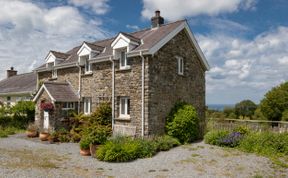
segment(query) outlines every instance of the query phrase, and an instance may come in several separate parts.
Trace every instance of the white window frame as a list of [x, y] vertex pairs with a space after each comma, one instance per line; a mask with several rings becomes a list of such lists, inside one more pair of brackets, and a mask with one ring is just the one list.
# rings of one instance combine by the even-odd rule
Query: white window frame
[[[119, 104], [119, 117], [122, 118], [130, 118], [130, 111], [131, 105], [130, 98], [128, 97], [120, 97]], [[124, 111], [124, 113], [122, 113], [122, 106], [123, 107], [124, 107]], [[122, 101], [124, 101], [124, 106], [122, 105]]]
[[85, 74], [92, 73], [91, 67], [91, 63], [90, 63], [89, 59], [86, 59], [85, 61], [84, 68]]
[[[126, 48], [125, 50], [123, 49], [119, 51], [119, 57], [120, 55], [119, 62], [120, 69], [130, 69], [130, 66], [128, 65], [127, 50]], [[122, 55], [124, 52], [124, 60], [122, 56]], [[123, 59], [124, 61], [124, 65], [122, 65]]]
[[89, 115], [91, 112], [91, 98], [89, 97], [85, 97], [84, 100], [84, 113], [85, 115]]
[[177, 73], [180, 75], [184, 75], [184, 59], [181, 57], [177, 56], [176, 59], [177, 57]]
[[66, 110], [75, 109], [75, 103], [73, 102], [66, 102], [62, 104], [64, 105], [62, 109], [62, 110]]
[[53, 69], [52, 72], [52, 78], [57, 78], [57, 69]]

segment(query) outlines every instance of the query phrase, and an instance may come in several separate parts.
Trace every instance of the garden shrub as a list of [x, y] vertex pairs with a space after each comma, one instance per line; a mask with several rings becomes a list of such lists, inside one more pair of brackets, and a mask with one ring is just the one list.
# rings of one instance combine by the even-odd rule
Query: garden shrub
[[245, 135], [251, 132], [251, 131], [248, 127], [244, 126], [239, 126], [235, 128], [234, 127], [233, 132], [238, 132], [243, 135]]
[[221, 140], [230, 134], [229, 133], [229, 132], [225, 130], [219, 130], [215, 131], [211, 131], [207, 133], [204, 137], [204, 139], [205, 143], [215, 145], [220, 145], [220, 140]]
[[157, 150], [160, 151], [167, 151], [176, 146], [180, 145], [180, 143], [177, 139], [167, 135], [163, 136], [162, 136], [155, 139], [157, 146]]
[[238, 146], [240, 142], [244, 135], [239, 132], [233, 132], [223, 138], [218, 140], [219, 145], [222, 146], [234, 147]]
[[90, 123], [91, 122], [98, 125], [107, 126], [111, 126], [112, 120], [112, 111], [111, 104], [106, 102], [105, 103], [101, 103], [91, 115], [90, 119]]
[[144, 158], [151, 157], [157, 153], [159, 151], [164, 150], [166, 151], [175, 146], [180, 144], [178, 140], [173, 138], [169, 136], [158, 137], [153, 139], [143, 139], [137, 138], [133, 139], [129, 137], [118, 136], [109, 140], [103, 145], [100, 146], [96, 151], [96, 158], [102, 161], [113, 162], [125, 162], [134, 160], [138, 158]]
[[[167, 119], [166, 128], [166, 130], [167, 134], [178, 139], [181, 143], [186, 143], [194, 141], [198, 138], [199, 134], [199, 121], [195, 108], [191, 105], [180, 103], [181, 104], [176, 104], [174, 108], [171, 111], [169, 115]], [[173, 113], [174, 117], [173, 118], [170, 114]], [[177, 111], [177, 112], [174, 111], [178, 110]]]
[[81, 149], [89, 149], [90, 145], [90, 141], [89, 137], [88, 137], [84, 135], [83, 135], [81, 139], [79, 144]]
[[240, 143], [239, 148], [244, 151], [258, 153], [258, 154], [272, 156], [276, 154], [281, 154], [288, 155], [288, 133], [282, 133], [262, 132], [258, 132], [256, 133], [252, 133], [243, 138], [243, 139]]

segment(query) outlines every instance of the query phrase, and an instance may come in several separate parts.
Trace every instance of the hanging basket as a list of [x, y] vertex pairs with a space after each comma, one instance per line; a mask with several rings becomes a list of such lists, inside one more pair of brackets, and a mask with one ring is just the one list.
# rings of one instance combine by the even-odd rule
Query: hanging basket
[[49, 102], [50, 103], [42, 102], [40, 105], [41, 110], [43, 110], [47, 112], [50, 112], [54, 110], [54, 105], [53, 104]]

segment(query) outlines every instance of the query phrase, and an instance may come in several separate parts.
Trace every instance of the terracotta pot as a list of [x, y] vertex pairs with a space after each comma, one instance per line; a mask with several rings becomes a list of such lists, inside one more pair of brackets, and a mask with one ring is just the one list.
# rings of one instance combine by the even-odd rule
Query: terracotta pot
[[95, 155], [97, 148], [101, 145], [94, 144], [90, 144], [90, 152], [92, 157], [96, 157], [96, 155]]
[[80, 149], [80, 154], [83, 156], [90, 156], [91, 155], [89, 147], [88, 149]]
[[38, 132], [36, 131], [26, 131], [27, 138], [28, 137], [32, 137], [30, 138], [37, 137], [38, 136]]
[[49, 137], [50, 134], [48, 133], [40, 133], [39, 136], [40, 140], [43, 141], [47, 141]]

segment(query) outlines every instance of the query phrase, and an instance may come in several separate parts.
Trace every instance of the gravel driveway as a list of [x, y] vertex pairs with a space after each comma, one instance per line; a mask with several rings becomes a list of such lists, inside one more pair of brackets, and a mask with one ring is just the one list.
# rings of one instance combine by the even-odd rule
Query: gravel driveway
[[274, 165], [266, 158], [240, 152], [236, 150], [222, 148], [205, 144], [202, 142], [185, 145], [175, 148], [167, 152], [161, 152], [152, 158], [143, 159], [139, 159], [135, 161], [126, 163], [110, 163], [102, 162], [90, 157], [84, 157], [79, 155], [79, 148], [78, 144], [71, 143], [51, 144], [39, 141], [38, 138], [34, 139], [28, 139], [22, 133], [5, 138], [0, 139], [0, 177], [25, 177], [29, 178], [34, 177], [123, 177], [156, 177], [160, 178], [165, 177], [241, 177], [288, 177], [288, 169], [280, 168]]

